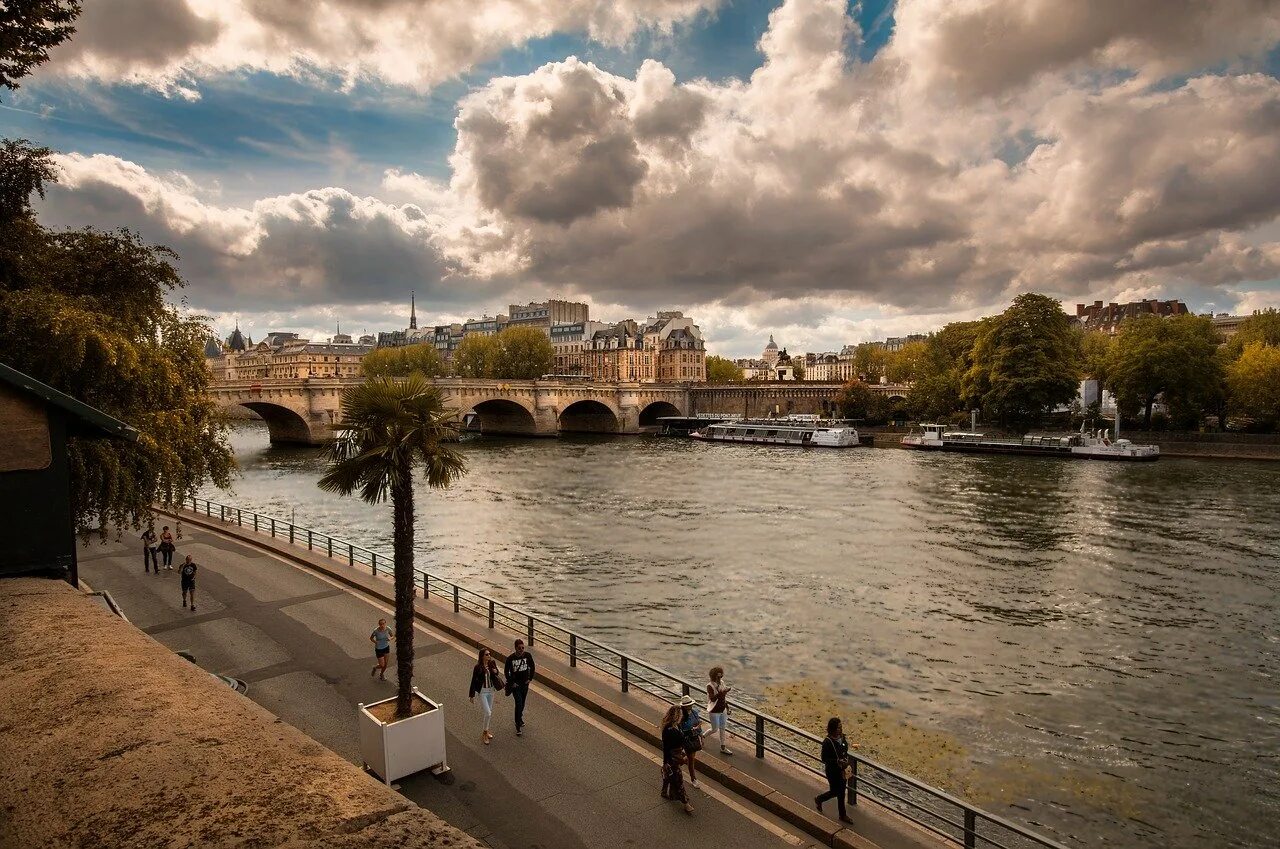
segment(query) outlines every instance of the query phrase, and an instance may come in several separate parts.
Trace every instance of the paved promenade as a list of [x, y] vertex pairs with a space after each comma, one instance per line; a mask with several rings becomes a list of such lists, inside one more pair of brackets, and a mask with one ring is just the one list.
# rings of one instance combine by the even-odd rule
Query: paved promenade
[[[771, 786], [788, 785], [789, 795], [773, 794], [774, 810], [783, 805], [791, 816], [779, 818], [718, 783], [704, 778], [702, 791], [689, 789], [697, 812], [692, 816], [658, 796], [658, 751], [647, 739], [658, 708], [648, 700], [585, 681], [637, 719], [631, 733], [536, 683], [527, 708], [525, 736], [514, 737], [511, 700], [497, 697], [491, 746], [480, 743], [481, 711], [466, 698], [474, 650], [441, 630], [419, 627], [416, 639], [418, 688], [445, 704], [451, 777], [446, 781], [424, 774], [402, 781], [400, 791], [451, 824], [493, 847], [586, 847], [719, 845], [731, 840], [735, 848], [836, 845], [894, 849], [935, 845], [887, 817], [855, 808], [856, 831], [844, 830], [795, 799], [810, 799], [817, 786], [756, 761], [742, 742], [731, 765], [752, 772], [738, 783], [768, 779]], [[182, 609], [176, 569], [158, 576], [143, 574], [139, 545], [132, 539], [81, 549], [80, 574], [94, 589], [110, 591], [131, 621], [170, 649], [189, 649], [203, 668], [246, 680], [251, 699], [355, 764], [360, 763], [353, 706], [393, 694], [395, 684], [372, 679], [369, 634], [379, 617], [391, 618], [386, 604], [253, 545], [185, 522], [174, 563], [190, 553], [200, 565], [197, 613]], [[389, 595], [390, 583], [294, 548], [289, 555], [345, 572], [341, 579]], [[546, 650], [533, 646], [541, 674], [579, 676]], [[471, 628], [505, 652], [510, 640], [463, 616], [450, 629]], [[796, 815], [809, 818], [809, 829], [796, 828]], [[829, 830], [814, 836], [813, 820]], [[431, 615], [455, 616], [448, 607]], [[258, 540], [287, 551], [287, 544]]]

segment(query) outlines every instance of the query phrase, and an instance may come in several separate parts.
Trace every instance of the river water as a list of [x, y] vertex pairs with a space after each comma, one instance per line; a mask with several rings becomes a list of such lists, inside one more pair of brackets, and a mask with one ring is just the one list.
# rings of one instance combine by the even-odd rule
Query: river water
[[[1280, 463], [1163, 459], [1154, 464], [1114, 464], [1041, 458], [963, 456], [876, 449], [828, 451], [722, 445], [647, 437], [547, 439], [464, 442], [470, 473], [450, 491], [419, 490], [418, 566], [551, 617], [698, 681], [717, 663], [739, 690], [789, 717], [816, 725], [831, 709], [843, 712], [865, 754], [888, 761], [1072, 846], [1280, 846]], [[390, 509], [320, 492], [318, 450], [269, 447], [264, 425], [240, 424], [231, 436], [242, 470], [232, 495], [210, 490], [205, 495], [390, 551]]]

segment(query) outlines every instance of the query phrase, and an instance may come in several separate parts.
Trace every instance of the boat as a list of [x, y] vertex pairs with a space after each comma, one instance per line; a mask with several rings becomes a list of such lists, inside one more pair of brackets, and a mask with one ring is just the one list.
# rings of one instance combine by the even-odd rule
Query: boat
[[1153, 461], [1159, 459], [1159, 447], [1154, 445], [1138, 445], [1124, 438], [1110, 439], [1105, 429], [1087, 433], [1082, 426], [1081, 433], [1068, 435], [1027, 435], [1020, 437], [994, 437], [971, 431], [950, 431], [942, 424], [921, 424], [918, 434], [914, 429], [900, 440], [903, 447], [921, 450], [934, 450], [973, 453], [989, 453], [1052, 456], [1074, 459], [1091, 459], [1129, 461]]
[[811, 447], [848, 448], [860, 445], [859, 433], [848, 421], [798, 417], [787, 419], [744, 419], [714, 423], [689, 433], [690, 438], [714, 442]]

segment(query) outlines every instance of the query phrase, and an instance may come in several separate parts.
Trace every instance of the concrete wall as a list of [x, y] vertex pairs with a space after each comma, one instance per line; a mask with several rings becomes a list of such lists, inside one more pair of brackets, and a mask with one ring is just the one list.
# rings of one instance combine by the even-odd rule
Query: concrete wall
[[357, 849], [384, 847], [480, 849], [480, 845], [173, 653], [64, 583], [40, 578], [0, 579], [0, 845], [8, 849], [43, 849], [54, 846], [131, 847], [267, 847]]

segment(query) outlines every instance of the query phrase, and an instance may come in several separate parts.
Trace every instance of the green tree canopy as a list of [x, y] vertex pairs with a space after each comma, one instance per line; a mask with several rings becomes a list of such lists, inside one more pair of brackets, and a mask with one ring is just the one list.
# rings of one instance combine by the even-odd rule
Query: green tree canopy
[[1081, 368], [1083, 376], [1096, 380], [1103, 386], [1107, 386], [1108, 373], [1107, 369], [1112, 345], [1112, 337], [1104, 333], [1095, 331], [1079, 331], [1079, 346], [1081, 353]]
[[1216, 355], [1219, 337], [1208, 317], [1183, 315], [1166, 318], [1148, 315], [1124, 320], [1112, 345], [1106, 364], [1110, 385], [1123, 412], [1143, 411], [1145, 428], [1150, 428], [1153, 404], [1163, 395], [1178, 418], [1195, 417], [1206, 408], [1216, 404], [1223, 394], [1224, 373], [1220, 359]]
[[474, 334], [464, 337], [453, 352], [453, 372], [458, 376], [472, 378], [486, 378], [494, 376], [497, 366], [497, 345], [495, 337]]
[[887, 358], [887, 354], [882, 344], [863, 343], [856, 346], [853, 359], [854, 370], [857, 375], [869, 381], [876, 382], [884, 375]]
[[[169, 250], [147, 244], [130, 231], [46, 230], [35, 219], [27, 199], [8, 204], [0, 220], [0, 360], [139, 429], [138, 442], [72, 440], [69, 444], [74, 518], [78, 529], [137, 526], [151, 517], [153, 504], [172, 506], [193, 495], [206, 480], [227, 487], [233, 466], [223, 416], [206, 394], [210, 378], [202, 349], [211, 332], [201, 319], [183, 314], [165, 298], [182, 283]], [[35, 192], [49, 176], [49, 151], [20, 143], [6, 144], [0, 162], [0, 187], [28, 186]]]
[[535, 380], [553, 371], [554, 349], [547, 334], [540, 329], [529, 327], [507, 327], [496, 336], [496, 350], [493, 358], [493, 378], [512, 380]]
[[1224, 352], [1229, 360], [1234, 360], [1241, 356], [1244, 349], [1255, 342], [1274, 347], [1280, 347], [1280, 311], [1271, 309], [1259, 312], [1243, 321], [1224, 347]]
[[944, 419], [963, 408], [961, 393], [962, 378], [972, 365], [972, 355], [975, 341], [983, 325], [981, 321], [950, 323], [929, 337], [915, 368], [915, 379], [908, 395], [908, 407], [919, 419]]
[[362, 359], [362, 370], [365, 375], [371, 377], [383, 376], [406, 377], [412, 374], [419, 374], [428, 378], [441, 377], [445, 371], [443, 360], [433, 344], [422, 343], [400, 347], [375, 349]]
[[1026, 293], [1018, 296], [1006, 310], [985, 324], [974, 345], [973, 363], [962, 382], [962, 395], [968, 404], [980, 407], [1003, 424], [1020, 428], [1035, 424], [1045, 412], [1076, 397], [1080, 378], [1078, 345], [1069, 320], [1056, 299], [1033, 293]]
[[1280, 346], [1265, 345], [1260, 341], [1255, 341], [1244, 348], [1240, 356], [1229, 366], [1227, 377], [1233, 410], [1241, 415], [1251, 418], [1269, 428], [1274, 428], [1280, 420]]
[[909, 384], [915, 381], [921, 369], [921, 363], [926, 356], [928, 347], [926, 342], [913, 342], [906, 345], [897, 351], [887, 352], [884, 373], [889, 382], [897, 384]]
[[868, 383], [855, 379], [845, 384], [836, 392], [835, 403], [839, 415], [844, 418], [862, 420], [870, 424], [882, 424], [887, 420], [891, 412], [892, 404], [884, 394], [876, 392]]
[[47, 61], [49, 50], [71, 36], [75, 31], [73, 24], [81, 10], [79, 0], [9, 0], [0, 4], [0, 88], [14, 89], [18, 87], [18, 80], [28, 75], [37, 66]]
[[729, 359], [715, 355], [706, 357], [706, 374], [708, 383], [719, 384], [740, 382], [745, 378], [742, 369]]

